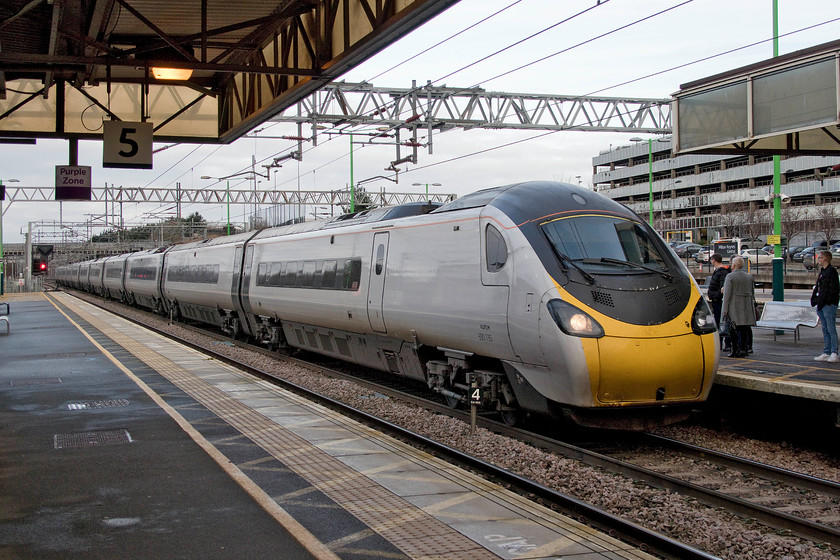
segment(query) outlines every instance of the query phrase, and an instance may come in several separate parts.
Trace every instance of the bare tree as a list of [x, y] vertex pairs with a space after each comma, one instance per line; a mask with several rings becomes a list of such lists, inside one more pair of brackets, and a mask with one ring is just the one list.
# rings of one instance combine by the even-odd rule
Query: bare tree
[[723, 227], [725, 236], [731, 237], [738, 236], [744, 219], [743, 205], [736, 203], [722, 203], [719, 218], [720, 225]]
[[825, 204], [815, 208], [816, 214], [813, 222], [815, 231], [824, 234], [826, 240], [833, 239], [838, 228], [838, 218], [836, 210], [833, 205]]
[[805, 231], [804, 227], [803, 216], [804, 213], [802, 208], [788, 205], [783, 205], [781, 209], [780, 218], [781, 233], [786, 238], [789, 246], [791, 239], [798, 234]]
[[751, 239], [755, 239], [768, 232], [768, 228], [772, 221], [769, 217], [766, 207], [760, 207], [757, 205], [747, 205], [744, 209], [744, 222], [742, 226], [742, 237], [748, 237]]

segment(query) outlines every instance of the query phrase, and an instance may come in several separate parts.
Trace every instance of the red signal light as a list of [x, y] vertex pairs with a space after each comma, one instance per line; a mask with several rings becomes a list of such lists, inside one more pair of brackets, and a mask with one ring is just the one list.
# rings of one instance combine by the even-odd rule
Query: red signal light
[[47, 264], [45, 262], [41, 262], [40, 265], [40, 270], [42, 270], [42, 271], [47, 269]]

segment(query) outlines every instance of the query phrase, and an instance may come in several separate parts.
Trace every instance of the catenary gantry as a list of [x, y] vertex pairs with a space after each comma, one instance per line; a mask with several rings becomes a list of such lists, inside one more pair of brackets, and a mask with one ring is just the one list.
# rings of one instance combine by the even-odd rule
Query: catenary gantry
[[429, 85], [406, 88], [375, 87], [371, 84], [336, 82], [327, 85], [270, 120], [280, 122], [309, 123], [313, 125], [313, 134], [317, 133], [317, 125], [362, 125], [419, 130], [444, 130], [457, 127], [466, 128], [548, 130], [573, 130], [658, 133], [667, 134], [671, 132], [670, 99], [564, 95], [525, 93], [490, 92], [478, 87], [441, 87]]
[[[329, 191], [273, 191], [207, 188], [203, 189], [175, 187], [167, 188], [151, 188], [110, 186], [91, 189], [91, 201], [110, 203], [182, 203], [224, 205], [320, 205], [349, 206], [351, 193], [348, 189]], [[370, 203], [376, 206], [387, 206], [413, 202], [431, 201], [444, 203], [454, 199], [456, 195], [443, 193], [400, 193], [380, 191], [371, 191], [366, 194], [371, 199]], [[29, 187], [4, 185], [6, 193], [5, 202], [54, 202], [54, 187]]]

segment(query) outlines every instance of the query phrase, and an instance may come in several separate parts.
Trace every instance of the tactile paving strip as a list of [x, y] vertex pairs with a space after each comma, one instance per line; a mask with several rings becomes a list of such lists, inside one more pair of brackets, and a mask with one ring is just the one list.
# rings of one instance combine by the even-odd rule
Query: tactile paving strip
[[75, 311], [91, 324], [205, 406], [308, 481], [315, 487], [407, 554], [415, 558], [444, 558], [499, 559], [496, 555], [440, 521], [319, 449], [304, 439], [289, 431], [149, 348], [113, 328], [64, 298], [62, 303]]

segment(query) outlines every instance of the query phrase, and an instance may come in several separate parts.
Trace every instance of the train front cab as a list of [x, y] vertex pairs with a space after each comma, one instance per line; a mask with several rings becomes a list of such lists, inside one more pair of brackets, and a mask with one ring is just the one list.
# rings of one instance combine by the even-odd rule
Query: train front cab
[[[561, 410], [579, 424], [634, 429], [675, 421], [687, 415], [693, 405], [707, 399], [718, 366], [719, 342], [713, 317], [695, 281], [655, 232], [624, 207], [599, 198], [597, 194], [563, 186], [569, 193], [545, 195], [536, 218], [504, 208], [517, 227], [507, 229], [506, 235], [518, 246], [520, 233], [539, 259], [515, 258], [517, 284], [511, 287], [510, 331], [514, 348], [523, 361], [506, 365], [520, 375], [508, 375], [521, 403], [536, 393], [545, 397], [551, 413]], [[577, 203], [571, 207], [555, 202], [568, 196]], [[523, 280], [541, 276], [549, 281], [540, 288], [538, 279], [525, 284]], [[554, 204], [558, 209], [553, 213], [544, 212]], [[534, 188], [536, 200], [543, 194]], [[516, 381], [524, 378], [531, 387]], [[538, 317], [527, 319], [535, 310]]]

